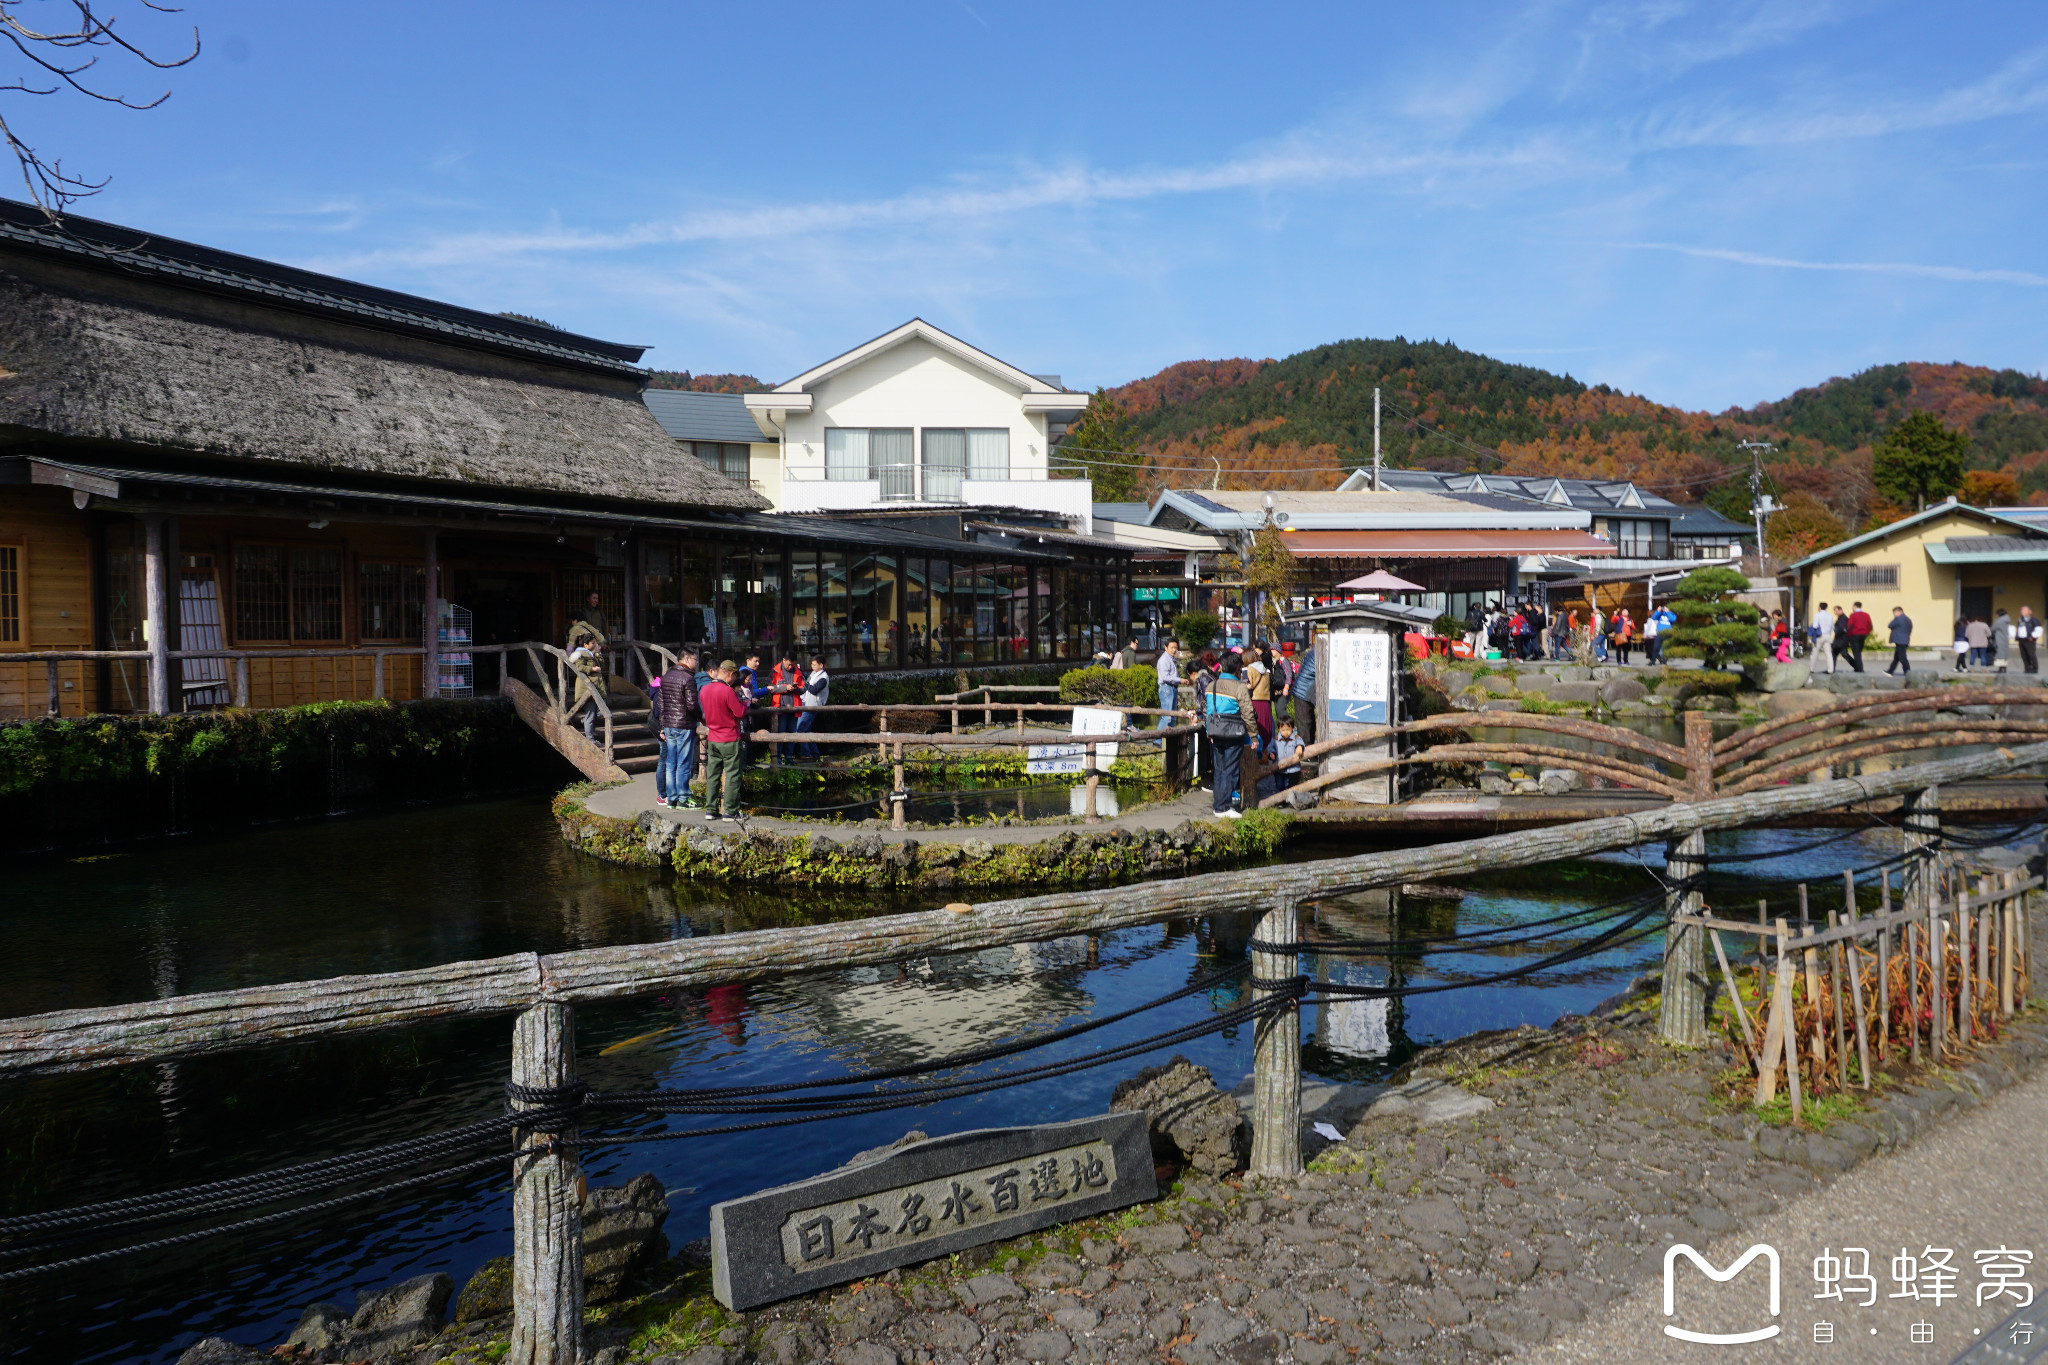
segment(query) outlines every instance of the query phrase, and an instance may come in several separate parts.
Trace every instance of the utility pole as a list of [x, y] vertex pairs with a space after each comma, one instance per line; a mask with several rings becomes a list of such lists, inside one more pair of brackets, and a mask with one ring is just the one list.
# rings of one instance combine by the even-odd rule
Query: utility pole
[[1374, 416], [1371, 490], [1375, 492], [1381, 491], [1381, 389], [1376, 385], [1374, 392]]
[[1769, 561], [1766, 553], [1764, 533], [1765, 515], [1776, 508], [1766, 506], [1765, 496], [1762, 490], [1764, 476], [1761, 461], [1762, 454], [1775, 450], [1774, 444], [1766, 441], [1742, 441], [1736, 448], [1750, 451], [1752, 455], [1752, 469], [1750, 477], [1753, 517], [1757, 542], [1759, 570], [1768, 570]]

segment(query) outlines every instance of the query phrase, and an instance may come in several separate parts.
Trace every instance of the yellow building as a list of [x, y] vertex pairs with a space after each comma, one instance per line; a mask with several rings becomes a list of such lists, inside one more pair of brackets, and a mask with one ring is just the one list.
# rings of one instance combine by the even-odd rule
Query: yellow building
[[1787, 567], [1796, 584], [1802, 620], [1810, 620], [1818, 604], [1862, 604], [1876, 623], [1880, 642], [1893, 606], [1903, 607], [1913, 622], [1915, 647], [1946, 648], [1954, 622], [1963, 616], [1989, 622], [2000, 608], [2016, 619], [2022, 606], [2031, 606], [2037, 616], [2048, 615], [2048, 532], [2011, 514], [1968, 506], [1952, 499], [1821, 551]]

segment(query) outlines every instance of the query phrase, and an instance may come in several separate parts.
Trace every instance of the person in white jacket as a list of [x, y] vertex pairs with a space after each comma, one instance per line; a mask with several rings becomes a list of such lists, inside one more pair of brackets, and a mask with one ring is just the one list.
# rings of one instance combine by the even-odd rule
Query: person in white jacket
[[1816, 605], [1808, 633], [1811, 666], [1810, 671], [1814, 673], [1833, 673], [1835, 669], [1835, 655], [1833, 649], [1834, 615], [1825, 602]]

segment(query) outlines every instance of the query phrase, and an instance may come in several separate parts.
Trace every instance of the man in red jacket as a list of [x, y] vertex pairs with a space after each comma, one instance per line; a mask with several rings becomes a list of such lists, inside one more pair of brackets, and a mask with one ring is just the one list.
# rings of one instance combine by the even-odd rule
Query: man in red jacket
[[712, 681], [701, 688], [699, 699], [707, 731], [707, 754], [705, 803], [712, 820], [723, 821], [738, 819], [741, 790], [741, 734], [748, 708], [732, 685], [738, 666], [730, 659], [719, 664]]
[[1865, 642], [1874, 629], [1874, 622], [1860, 602], [1854, 602], [1848, 621], [1849, 650], [1852, 669], [1857, 673], [1863, 673], [1863, 651]]

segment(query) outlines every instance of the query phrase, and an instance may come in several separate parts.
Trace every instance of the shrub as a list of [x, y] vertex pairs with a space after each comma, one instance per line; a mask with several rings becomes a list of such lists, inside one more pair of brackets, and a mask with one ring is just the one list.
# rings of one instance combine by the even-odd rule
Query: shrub
[[1220, 623], [1218, 617], [1212, 613], [1192, 611], [1184, 611], [1175, 617], [1171, 625], [1172, 633], [1186, 651], [1197, 653], [1209, 647], [1217, 632]]
[[1059, 680], [1061, 702], [1092, 703], [1148, 708], [1157, 706], [1158, 692], [1156, 673], [1148, 667], [1119, 670], [1089, 667], [1066, 672]]

